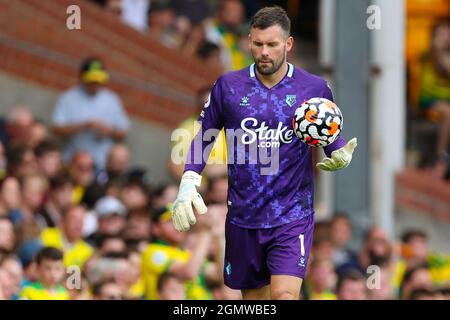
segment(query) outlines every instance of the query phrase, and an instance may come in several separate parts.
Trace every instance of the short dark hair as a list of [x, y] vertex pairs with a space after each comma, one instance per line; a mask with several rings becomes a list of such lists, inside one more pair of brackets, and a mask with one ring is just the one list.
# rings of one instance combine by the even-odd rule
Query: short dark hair
[[43, 260], [60, 261], [64, 260], [63, 259], [63, 253], [61, 250], [54, 247], [43, 247], [36, 255], [36, 262], [39, 266]]
[[55, 191], [59, 190], [63, 187], [67, 185], [73, 185], [73, 183], [69, 174], [66, 170], [61, 170], [53, 177], [49, 179], [50, 185], [50, 190]]
[[279, 25], [288, 37], [290, 34], [291, 24], [290, 19], [287, 14], [285, 10], [281, 7], [277, 6], [271, 6], [269, 7], [265, 7], [259, 10], [252, 18], [250, 22], [250, 27], [259, 29], [263, 30], [275, 25]]
[[349, 270], [340, 276], [339, 275], [338, 280], [336, 286], [336, 292], [339, 292], [343, 285], [345, 281], [365, 281], [366, 278], [365, 277], [361, 272], [356, 269], [351, 269]]
[[48, 139], [41, 142], [35, 147], [34, 152], [37, 157], [40, 157], [47, 153], [56, 151], [60, 152], [60, 147], [58, 143], [54, 140]]
[[404, 243], [408, 243], [414, 238], [421, 238], [425, 240], [427, 240], [427, 236], [426, 233], [420, 230], [406, 230], [408, 231], [404, 232], [401, 238], [402, 242]]
[[206, 41], [199, 45], [196, 53], [199, 59], [207, 59], [215, 53], [213, 52], [220, 52], [220, 47], [214, 43], [207, 41]]

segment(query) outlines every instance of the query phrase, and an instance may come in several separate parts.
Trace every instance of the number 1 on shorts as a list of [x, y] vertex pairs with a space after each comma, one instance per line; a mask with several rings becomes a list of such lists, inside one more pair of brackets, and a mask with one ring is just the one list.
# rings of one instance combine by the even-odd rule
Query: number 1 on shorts
[[300, 242], [300, 250], [301, 256], [304, 256], [305, 255], [304, 240], [304, 234], [300, 234], [299, 236]]

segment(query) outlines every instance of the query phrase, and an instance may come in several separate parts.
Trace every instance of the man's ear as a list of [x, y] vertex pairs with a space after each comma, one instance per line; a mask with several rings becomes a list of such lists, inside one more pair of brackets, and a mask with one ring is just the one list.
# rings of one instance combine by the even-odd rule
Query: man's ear
[[289, 36], [286, 43], [286, 49], [288, 53], [291, 49], [292, 49], [294, 40], [292, 36]]

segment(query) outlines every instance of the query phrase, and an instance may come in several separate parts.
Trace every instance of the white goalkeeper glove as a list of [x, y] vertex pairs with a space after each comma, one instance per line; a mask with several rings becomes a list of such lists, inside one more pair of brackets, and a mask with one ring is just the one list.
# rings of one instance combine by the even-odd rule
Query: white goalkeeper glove
[[196, 187], [200, 186], [202, 177], [197, 173], [193, 171], [186, 171], [183, 175], [181, 180], [178, 194], [173, 206], [172, 219], [175, 229], [179, 231], [186, 231], [190, 229], [190, 225], [196, 224], [196, 218], [192, 207], [193, 205], [199, 214], [204, 214], [207, 212], [207, 208], [201, 196], [197, 191]]
[[347, 167], [350, 163], [352, 159], [353, 152], [357, 145], [357, 138], [353, 138], [343, 147], [339, 149], [332, 152], [331, 154], [331, 158], [326, 157], [321, 162], [317, 163], [316, 167], [326, 171], [333, 171]]

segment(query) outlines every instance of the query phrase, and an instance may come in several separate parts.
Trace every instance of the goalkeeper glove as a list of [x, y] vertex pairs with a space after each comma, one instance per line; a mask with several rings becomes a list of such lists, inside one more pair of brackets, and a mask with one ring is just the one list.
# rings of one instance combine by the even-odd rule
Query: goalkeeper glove
[[350, 163], [352, 159], [353, 152], [357, 145], [357, 138], [353, 138], [343, 147], [339, 149], [332, 152], [331, 154], [331, 158], [326, 157], [321, 162], [317, 163], [316, 167], [326, 171], [333, 171], [347, 167]]
[[201, 176], [197, 173], [193, 171], [186, 171], [183, 175], [181, 180], [178, 194], [173, 206], [172, 219], [175, 229], [179, 231], [185, 231], [189, 230], [191, 225], [196, 223], [196, 218], [192, 206], [193, 205], [199, 214], [204, 214], [207, 212], [207, 208], [201, 196], [197, 191], [196, 187], [199, 187], [201, 183]]

